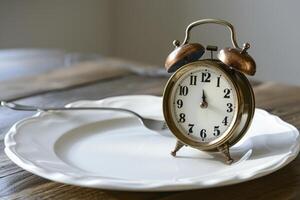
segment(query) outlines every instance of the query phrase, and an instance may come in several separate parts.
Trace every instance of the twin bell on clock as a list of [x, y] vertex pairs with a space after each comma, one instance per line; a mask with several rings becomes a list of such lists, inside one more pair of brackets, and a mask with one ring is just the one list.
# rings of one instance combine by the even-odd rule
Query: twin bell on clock
[[[255, 101], [252, 88], [246, 76], [244, 75], [254, 75], [256, 71], [256, 65], [254, 59], [246, 52], [250, 47], [250, 43], [245, 43], [241, 49], [236, 40], [236, 36], [233, 25], [226, 21], [217, 19], [204, 19], [193, 22], [187, 27], [184, 40], [182, 44], [176, 39], [173, 43], [175, 49], [168, 56], [165, 63], [165, 68], [169, 73], [173, 73], [168, 82], [165, 88], [163, 98], [163, 110], [165, 119], [168, 126], [171, 131], [177, 139], [175, 149], [170, 153], [174, 156], [184, 146], [189, 146], [203, 151], [214, 152], [219, 152], [224, 155], [227, 164], [231, 164], [234, 161], [230, 153], [230, 148], [242, 138], [250, 126], [254, 115], [255, 105]], [[209, 23], [223, 25], [229, 29], [231, 36], [232, 47], [222, 49], [218, 52], [217, 59], [213, 59], [213, 51], [217, 51], [217, 46], [207, 46], [206, 50], [212, 51], [210, 59], [201, 59], [205, 52], [204, 46], [198, 43], [189, 43], [190, 36], [190, 32], [193, 27]]]

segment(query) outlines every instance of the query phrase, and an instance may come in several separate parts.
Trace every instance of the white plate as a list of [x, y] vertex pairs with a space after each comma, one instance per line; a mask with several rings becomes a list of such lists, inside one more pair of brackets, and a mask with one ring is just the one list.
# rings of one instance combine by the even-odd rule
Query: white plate
[[[143, 127], [136, 118], [123, 113], [104, 111], [87, 111], [40, 113], [19, 122], [10, 129], [5, 138], [5, 152], [10, 159], [24, 169], [42, 177], [59, 182], [87, 187], [121, 190], [142, 191], [170, 191], [214, 187], [242, 182], [269, 174], [291, 162], [297, 155], [299, 151], [299, 134], [296, 128], [273, 115], [260, 109], [256, 109], [254, 119], [251, 127], [244, 138], [231, 149], [232, 156], [238, 161], [230, 166], [222, 163], [223, 158], [217, 153], [207, 153], [186, 147], [181, 150], [176, 158], [172, 157], [170, 153], [175, 144], [176, 138], [159, 135]], [[163, 119], [161, 108], [161, 97], [144, 96], [126, 96], [109, 98], [98, 101], [83, 101], [72, 103], [67, 106], [104, 106], [121, 107], [131, 109], [145, 116], [159, 119]]]

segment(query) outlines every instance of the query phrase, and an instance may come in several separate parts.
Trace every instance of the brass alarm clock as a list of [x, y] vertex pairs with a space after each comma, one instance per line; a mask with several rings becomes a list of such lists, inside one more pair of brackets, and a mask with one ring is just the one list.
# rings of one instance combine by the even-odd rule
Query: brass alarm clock
[[[251, 47], [248, 43], [244, 44], [243, 49], [239, 47], [236, 41], [236, 35], [233, 26], [227, 21], [215, 19], [203, 19], [192, 23], [187, 27], [184, 42], [180, 45], [179, 41], [174, 41], [175, 50], [169, 54], [166, 60], [165, 66], [168, 72], [173, 73], [168, 82], [165, 88], [163, 98], [163, 113], [168, 127], [177, 139], [175, 149], [170, 153], [174, 156], [176, 156], [177, 151], [186, 145], [204, 151], [219, 151], [226, 157], [226, 163], [230, 164], [234, 161], [230, 155], [229, 148], [239, 141], [246, 132], [250, 125], [254, 114], [255, 106], [255, 101], [252, 88], [245, 74], [250, 75], [254, 75], [256, 71], [256, 65], [253, 59], [246, 51]], [[218, 52], [217, 59], [207, 59], [199, 60], [206, 50], [201, 44], [195, 43], [189, 43], [190, 32], [193, 27], [208, 23], [218, 24], [228, 27], [231, 34], [232, 48], [225, 48]], [[217, 50], [216, 46], [208, 46], [207, 49], [212, 51]]]

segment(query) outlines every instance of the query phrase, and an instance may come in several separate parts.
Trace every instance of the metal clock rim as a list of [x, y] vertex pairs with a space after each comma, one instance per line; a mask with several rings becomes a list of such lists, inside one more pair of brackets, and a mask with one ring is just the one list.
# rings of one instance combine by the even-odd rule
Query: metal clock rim
[[[245, 127], [247, 128], [251, 122], [252, 116], [251, 111], [253, 108], [249, 109], [245, 112], [244, 102], [245, 98], [241, 89], [237, 83], [238, 81], [234, 75], [231, 74], [235, 72], [224, 65], [217, 60], [206, 59], [208, 60], [201, 60], [190, 63], [178, 70], [171, 76], [166, 85], [164, 90], [163, 101], [163, 113], [166, 121], [171, 131], [176, 137], [180, 141], [184, 144], [191, 146], [200, 150], [217, 150], [217, 148], [225, 144], [232, 146], [236, 142], [243, 136], [247, 129], [243, 128]], [[172, 114], [170, 110], [172, 103], [170, 103], [170, 98], [171, 92], [175, 82], [179, 79], [180, 75], [184, 73], [188, 68], [196, 65], [197, 64], [202, 64], [211, 65], [223, 71], [230, 80], [235, 88], [238, 102], [237, 110], [234, 122], [230, 129], [226, 130], [223, 136], [211, 142], [207, 143], [203, 143], [194, 141], [187, 137], [176, 125], [173, 119]], [[239, 127], [242, 117], [245, 113], [249, 116], [246, 121], [242, 129], [242, 132], [237, 135], [236, 132]], [[253, 94], [250, 91], [251, 95], [253, 100], [254, 98]], [[252, 103], [254, 104], [254, 100]]]
[[[176, 82], [184, 72], [185, 71], [190, 67], [194, 67], [195, 64], [205, 64], [212, 65], [217, 68], [224, 72], [231, 81], [237, 92], [238, 93], [239, 91], [237, 86], [234, 80], [231, 79], [233, 78], [227, 74], [231, 73], [226, 69], [228, 68], [222, 68], [214, 62], [211, 62], [214, 60], [199, 60], [201, 61], [196, 61], [188, 64], [183, 67], [175, 72], [170, 78], [165, 88], [163, 102], [163, 107], [166, 123], [168, 124], [169, 128], [172, 132], [177, 138], [179, 140], [183, 143], [185, 144], [201, 150], [206, 150], [215, 149], [220, 146], [225, 142], [222, 141], [228, 141], [233, 135], [233, 131], [231, 130], [235, 130], [240, 118], [241, 113], [240, 110], [240, 106], [238, 106], [235, 118], [235, 122], [231, 125], [231, 129], [226, 130], [222, 137], [218, 138], [218, 139], [208, 143], [197, 142], [197, 141], [192, 140], [187, 136], [177, 127], [175, 123], [172, 119], [173, 119], [171, 111], [169, 110], [172, 103], [169, 103], [170, 98], [165, 98], [166, 96], [170, 96], [173, 87], [172, 82]], [[237, 99], [239, 105], [241, 100], [240, 95], [237, 94]]]

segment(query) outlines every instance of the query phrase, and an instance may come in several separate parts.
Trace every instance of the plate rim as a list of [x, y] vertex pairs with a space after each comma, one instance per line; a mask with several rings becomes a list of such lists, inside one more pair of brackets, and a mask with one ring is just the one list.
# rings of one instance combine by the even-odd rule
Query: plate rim
[[[200, 189], [230, 185], [255, 179], [272, 173], [287, 165], [288, 164], [297, 157], [300, 148], [299, 141], [299, 133], [296, 127], [284, 121], [279, 117], [261, 109], [255, 109], [274, 118], [279, 123], [290, 128], [293, 133], [297, 135], [296, 138], [297, 141], [289, 150], [286, 156], [274, 164], [263, 168], [254, 172], [246, 174], [237, 174], [233, 176], [226, 176], [221, 179], [210, 181], [206, 181], [196, 180], [196, 177], [192, 179], [177, 182], [171, 181], [159, 181], [159, 183], [152, 181], [141, 181], [143, 180], [134, 181], [110, 178], [107, 179], [99, 176], [79, 177], [74, 177], [74, 176], [58, 172], [53, 172], [35, 165], [35, 164], [30, 161], [23, 158], [16, 152], [15, 148], [17, 144], [14, 138], [17, 133], [19, 128], [25, 123], [38, 119], [46, 115], [51, 115], [51, 113], [47, 113], [40, 111], [33, 115], [25, 118], [15, 123], [5, 135], [4, 141], [5, 145], [5, 149], [4, 150], [7, 156], [16, 164], [20, 167], [34, 174], [47, 179], [57, 182], [73, 185], [84, 187], [97, 188], [114, 190], [131, 191], [178, 191], [196, 189]], [[159, 98], [161, 97], [150, 95], [125, 95], [121, 96], [108, 97], [100, 100], [81, 100], [66, 104], [66, 107], [78, 105], [84, 103], [101, 103], [108, 100], [120, 98], [151, 98], [155, 97]]]

